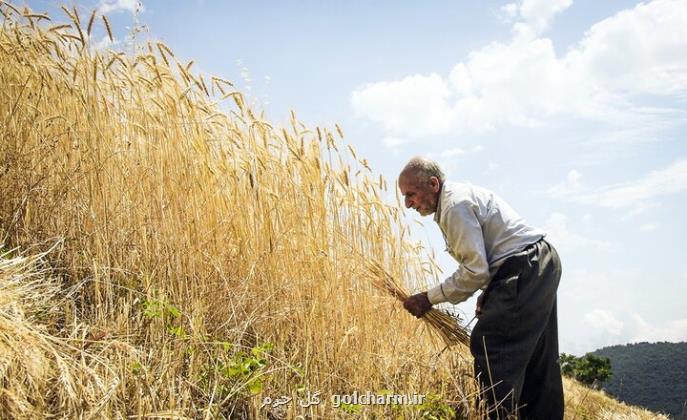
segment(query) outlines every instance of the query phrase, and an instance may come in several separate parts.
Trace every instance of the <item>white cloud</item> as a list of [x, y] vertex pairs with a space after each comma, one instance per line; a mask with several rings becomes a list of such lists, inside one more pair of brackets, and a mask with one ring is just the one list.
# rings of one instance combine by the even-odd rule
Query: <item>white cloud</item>
[[577, 192], [582, 188], [580, 181], [582, 174], [577, 171], [577, 170], [573, 169], [567, 173], [566, 181], [562, 183], [549, 188], [547, 191], [548, 194], [555, 197], [568, 196]]
[[98, 9], [98, 14], [106, 14], [117, 11], [128, 11], [133, 14], [144, 11], [144, 6], [140, 0], [103, 0], [100, 5]]
[[560, 213], [553, 213], [544, 224], [544, 229], [551, 240], [558, 247], [565, 251], [566, 250], [576, 248], [592, 248], [599, 251], [608, 251], [610, 248], [610, 242], [589, 238], [571, 231], [568, 226], [568, 217]]
[[498, 170], [501, 166], [500, 164], [496, 162], [491, 161], [489, 162], [488, 162], [486, 167], [484, 171], [482, 171], [482, 175], [483, 173], [484, 175], [492, 173]]
[[627, 343], [668, 341], [666, 342], [678, 342], [687, 341], [687, 319], [676, 319], [653, 323], [648, 322], [637, 312], [622, 312], [618, 315], [606, 309], [594, 309], [584, 315], [581, 322], [571, 323], [563, 322], [565, 332], [561, 337], [562, 351], [582, 354], [606, 346]]
[[387, 149], [391, 150], [394, 155], [398, 155], [400, 152], [400, 147], [411, 142], [408, 138], [389, 137], [385, 137], [381, 140]]
[[[576, 265], [571, 262], [571, 258], [562, 251], [563, 273], [558, 291], [558, 308], [561, 351], [577, 354], [582, 354], [605, 346], [640, 341], [683, 341], [687, 339], [686, 319], [679, 305], [666, 304], [665, 295], [681, 289], [658, 285], [664, 293], [653, 293], [657, 285], [656, 281], [647, 282], [647, 278], [651, 278], [652, 274], [616, 264], [609, 270], [589, 264]], [[651, 320], [645, 321], [649, 315], [653, 316]], [[559, 249], [558, 243], [552, 242]]]
[[550, 195], [576, 202], [610, 208], [627, 208], [632, 209], [632, 215], [636, 215], [644, 210], [658, 205], [658, 198], [669, 195], [687, 191], [687, 160], [680, 160], [664, 168], [653, 171], [638, 180], [615, 184], [590, 190], [583, 188], [579, 183], [580, 176], [572, 176], [577, 183], [578, 189], [571, 188], [571, 177], [569, 173], [568, 179], [565, 183], [552, 187], [547, 191]]
[[620, 335], [624, 326], [624, 323], [613, 316], [613, 314], [608, 311], [601, 309], [595, 309], [585, 315], [584, 318], [585, 323], [598, 331], [615, 335]]
[[548, 29], [552, 20], [555, 15], [560, 13], [572, 5], [573, 0], [523, 0], [517, 3], [510, 3], [502, 7], [502, 11], [510, 18], [521, 18], [523, 22], [522, 21], [515, 31], [530, 31], [534, 33], [540, 33]]
[[393, 133], [417, 137], [427, 135], [445, 133], [453, 123], [453, 118], [447, 100], [451, 93], [447, 82], [435, 73], [428, 76], [419, 75], [409, 76], [399, 81], [387, 82], [381, 82], [367, 85], [353, 92], [351, 101], [356, 114], [377, 122], [382, 123], [386, 130]]
[[634, 322], [634, 331], [630, 342], [641, 342], [645, 341], [650, 342], [663, 341], [676, 342], [687, 341], [687, 319], [680, 319], [667, 321], [662, 325], [652, 325], [647, 322], [638, 314], [633, 314], [632, 318]]
[[408, 139], [399, 138], [395, 137], [387, 137], [383, 138], [383, 140], [384, 145], [388, 148], [395, 148], [402, 145], [406, 144], [410, 142]]
[[687, 341], [687, 319], [676, 319], [659, 322], [653, 324], [645, 321], [643, 317], [636, 313], [624, 313], [617, 316], [613, 313], [604, 309], [595, 309], [583, 315], [582, 322], [576, 321], [572, 323], [562, 320], [563, 332], [560, 337], [561, 351], [580, 355], [607, 346], [627, 343], [648, 342], [680, 342]]
[[582, 40], [561, 57], [557, 57], [552, 40], [536, 36], [550, 24], [552, 18], [570, 5], [570, 0], [540, 1], [525, 1], [503, 9], [517, 19], [512, 40], [508, 43], [494, 42], [470, 53], [467, 59], [456, 64], [450, 74], [444, 77], [437, 74], [409, 76], [398, 81], [384, 81], [361, 86], [352, 93], [351, 102], [357, 115], [379, 122], [391, 134], [417, 137], [466, 131], [483, 132], [501, 126], [537, 126], [557, 117], [571, 117], [589, 119], [625, 129], [640, 128], [663, 120], [685, 110], [652, 107], [643, 102], [643, 95], [658, 95], [682, 98], [687, 97], [687, 54], [676, 53], [687, 49], [687, 2], [676, 0], [655, 0], [618, 13], [593, 25], [585, 34]]
[[573, 189], [579, 189], [580, 187], [580, 181], [581, 175], [577, 170], [573, 169], [568, 173], [567, 178], [567, 182], [569, 186]]
[[504, 13], [507, 18], [512, 19], [516, 18], [518, 14], [518, 11], [519, 7], [517, 3], [509, 3], [501, 7], [501, 11]]
[[454, 158], [462, 155], [466, 153], [465, 152], [464, 150], [460, 148], [451, 148], [441, 152], [442, 157], [447, 158]]
[[426, 153], [426, 157], [437, 161], [443, 170], [446, 176], [450, 178], [455, 174], [459, 167], [460, 158], [467, 154], [475, 151], [474, 147], [468, 151], [464, 149], [456, 147], [451, 147], [438, 152], [430, 152]]
[[638, 94], [677, 95], [685, 97], [687, 85], [687, 54], [682, 53], [687, 46], [687, 27], [684, 23], [687, 18], [687, 3], [681, 0], [658, 0], [639, 4], [633, 9], [622, 11], [614, 16], [592, 26], [578, 47], [568, 55], [570, 61], [580, 72], [584, 69], [593, 76], [597, 83], [602, 83], [618, 91]]
[[658, 227], [658, 224], [654, 223], [647, 223], [639, 226], [639, 231], [642, 232], [651, 232], [655, 231]]
[[91, 48], [95, 51], [103, 51], [109, 48], [113, 48], [116, 45], [120, 43], [116, 38], [113, 43], [110, 39], [108, 35], [105, 35], [99, 40], [94, 41], [91, 45]]
[[687, 161], [679, 161], [665, 168], [653, 171], [643, 178], [637, 181], [613, 185], [602, 189], [586, 198], [587, 201], [598, 202], [600, 206], [617, 208], [622, 207], [633, 207], [638, 206], [657, 197], [682, 192], [687, 190]]

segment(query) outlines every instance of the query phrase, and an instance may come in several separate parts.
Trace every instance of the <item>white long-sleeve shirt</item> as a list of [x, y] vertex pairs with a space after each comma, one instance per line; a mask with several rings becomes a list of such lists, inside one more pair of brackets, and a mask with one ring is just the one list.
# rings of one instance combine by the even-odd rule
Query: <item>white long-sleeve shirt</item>
[[476, 290], [486, 288], [502, 262], [508, 257], [520, 251], [545, 236], [544, 231], [528, 226], [524, 221], [505, 201], [489, 190], [468, 184], [445, 182], [440, 192], [437, 209], [434, 219], [439, 225], [446, 242], [447, 250], [460, 265], [456, 271], [437, 286], [428, 290], [428, 299], [433, 305], [447, 301], [456, 304], [468, 299]]

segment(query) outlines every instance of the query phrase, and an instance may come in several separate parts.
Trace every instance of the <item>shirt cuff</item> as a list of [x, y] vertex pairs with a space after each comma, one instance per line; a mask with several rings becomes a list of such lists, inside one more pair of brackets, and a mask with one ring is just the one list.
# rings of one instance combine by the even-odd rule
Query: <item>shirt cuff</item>
[[427, 292], [428, 300], [433, 305], [449, 301], [448, 300], [442, 289], [444, 285], [440, 284], [435, 287], [428, 290]]

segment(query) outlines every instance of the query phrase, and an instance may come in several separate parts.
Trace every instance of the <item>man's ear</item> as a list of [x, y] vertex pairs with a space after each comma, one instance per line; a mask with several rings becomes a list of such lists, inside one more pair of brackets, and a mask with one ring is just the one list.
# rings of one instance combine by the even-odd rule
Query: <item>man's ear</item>
[[440, 188], [440, 183], [439, 179], [435, 176], [431, 176], [433, 177], [430, 177], [430, 185], [432, 189], [434, 192], [438, 192]]

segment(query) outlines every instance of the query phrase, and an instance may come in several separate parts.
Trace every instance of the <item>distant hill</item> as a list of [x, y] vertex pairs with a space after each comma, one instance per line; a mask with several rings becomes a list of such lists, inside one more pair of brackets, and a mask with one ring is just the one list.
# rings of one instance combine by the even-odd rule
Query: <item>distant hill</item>
[[645, 407], [653, 411], [665, 413], [676, 419], [687, 419], [687, 409], [685, 405], [687, 398], [687, 342], [675, 343], [662, 342], [656, 343], [642, 343], [605, 347], [591, 353], [595, 355], [608, 357], [611, 361], [613, 377], [601, 387], [620, 401]]

